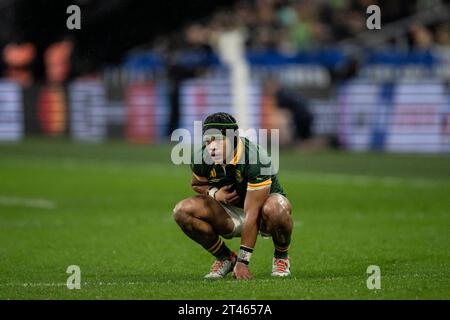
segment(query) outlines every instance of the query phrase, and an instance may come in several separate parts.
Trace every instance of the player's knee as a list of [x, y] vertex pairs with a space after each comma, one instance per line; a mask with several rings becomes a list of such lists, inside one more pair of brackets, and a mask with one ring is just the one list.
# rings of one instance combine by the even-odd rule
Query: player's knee
[[191, 221], [191, 217], [197, 217], [201, 215], [204, 207], [205, 201], [206, 196], [196, 195], [198, 196], [191, 197], [183, 200], [178, 203], [173, 210], [173, 217], [177, 224], [181, 225], [185, 225]]
[[281, 196], [273, 196], [269, 198], [263, 206], [262, 211], [262, 217], [265, 222], [269, 225], [273, 226], [278, 225], [283, 225], [287, 224], [291, 222], [291, 206], [288, 201], [284, 197], [280, 195]]
[[190, 217], [195, 209], [195, 202], [192, 198], [188, 198], [181, 201], [177, 203], [177, 204], [173, 210], [173, 217], [175, 221], [178, 225], [184, 225], [188, 222]]
[[187, 219], [186, 213], [182, 211], [176, 206], [173, 211], [173, 218], [175, 222], [179, 225], [183, 225]]

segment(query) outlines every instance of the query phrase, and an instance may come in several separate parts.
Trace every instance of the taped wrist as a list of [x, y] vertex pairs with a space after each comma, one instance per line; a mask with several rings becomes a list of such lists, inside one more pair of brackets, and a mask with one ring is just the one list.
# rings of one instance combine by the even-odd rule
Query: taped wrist
[[251, 248], [241, 245], [240, 248], [237, 261], [245, 264], [248, 265], [250, 261], [251, 256], [253, 252], [253, 248]]
[[219, 189], [215, 187], [209, 187], [208, 190], [208, 195], [215, 199], [215, 195], [216, 193]]

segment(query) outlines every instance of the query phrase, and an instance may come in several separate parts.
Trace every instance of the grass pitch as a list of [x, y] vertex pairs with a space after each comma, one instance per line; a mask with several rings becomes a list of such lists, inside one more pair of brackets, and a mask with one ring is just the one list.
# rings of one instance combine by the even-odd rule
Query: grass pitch
[[[250, 267], [256, 280], [240, 283], [231, 278], [214, 282], [202, 280], [214, 260], [211, 256], [185, 236], [173, 221], [171, 212], [176, 202], [191, 195], [189, 166], [172, 166], [170, 159], [170, 146], [132, 146], [117, 142], [100, 145], [81, 145], [62, 140], [28, 139], [19, 145], [0, 145], [0, 299], [418, 299], [450, 299], [450, 158], [446, 156], [388, 155], [382, 154], [354, 154], [335, 152], [305, 154], [289, 151], [282, 153], [280, 180], [292, 203], [295, 225], [290, 253], [293, 273], [289, 279], [272, 279], [270, 275], [273, 246], [271, 240], [258, 239]], [[81, 290], [68, 290], [66, 269], [69, 265], [78, 265], [81, 269]], [[368, 265], [378, 265], [381, 270], [381, 290], [369, 290], [366, 285]], [[239, 238], [227, 242], [235, 251], [239, 248]]]

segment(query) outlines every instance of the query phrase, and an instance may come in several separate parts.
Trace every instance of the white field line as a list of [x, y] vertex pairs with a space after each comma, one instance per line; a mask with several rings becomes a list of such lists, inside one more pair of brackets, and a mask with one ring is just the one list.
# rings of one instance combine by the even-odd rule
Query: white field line
[[[38, 282], [36, 283], [11, 283], [1, 284], [0, 282], [0, 287], [22, 287], [26, 288], [41, 287], [67, 287], [67, 283], [42, 283]], [[142, 285], [149, 284], [151, 283], [139, 282], [105, 282], [99, 281], [101, 282], [81, 282], [81, 287], [86, 286], [112, 286], [123, 285], [127, 286]]]
[[[149, 282], [129, 282], [111, 282], [105, 281], [89, 282], [85, 281], [80, 284], [82, 290], [84, 285], [85, 287], [106, 286], [139, 286], [152, 285], [155, 283]], [[0, 288], [11, 287], [35, 288], [46, 287], [57, 287], [55, 288], [63, 287], [67, 287], [67, 284], [62, 282], [47, 283], [43, 282], [38, 282], [34, 283], [0, 283]], [[199, 281], [187, 280], [173, 281], [169, 280], [165, 282], [168, 284], [188, 284], [199, 283]], [[272, 282], [276, 281], [276, 279], [258, 279], [258, 282]], [[208, 283], [210, 282], [199, 277], [199, 280], [203, 280], [203, 283]], [[237, 281], [235, 282], [227, 282], [230, 283], [238, 283]], [[295, 277], [290, 279], [296, 279]]]
[[32, 198], [14, 197], [4, 196], [0, 196], [0, 206], [15, 206], [33, 208], [52, 210], [56, 208], [56, 203], [50, 200], [44, 199]]

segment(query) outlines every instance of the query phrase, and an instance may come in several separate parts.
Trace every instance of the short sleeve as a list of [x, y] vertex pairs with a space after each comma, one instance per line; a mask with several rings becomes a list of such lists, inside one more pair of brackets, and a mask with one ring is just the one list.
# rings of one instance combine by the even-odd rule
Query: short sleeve
[[262, 174], [261, 170], [263, 166], [256, 164], [252, 164], [248, 166], [248, 177], [247, 190], [257, 190], [265, 188], [270, 187], [272, 183], [271, 176], [269, 175]]
[[266, 188], [271, 186], [272, 182], [271, 169], [271, 160], [266, 151], [262, 148], [253, 144], [249, 144], [249, 160], [247, 166], [247, 190], [257, 190]]

